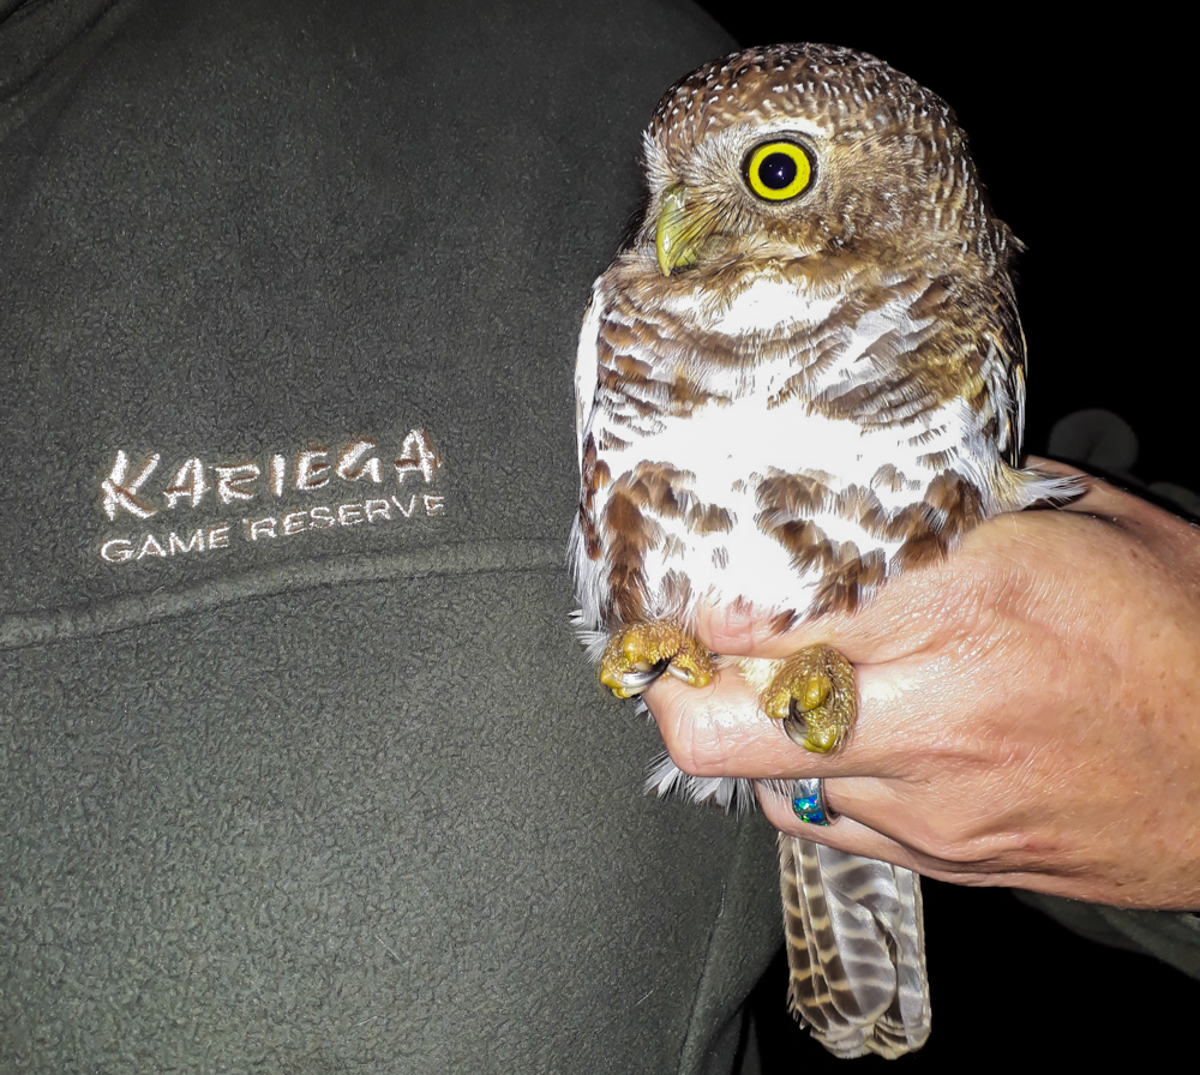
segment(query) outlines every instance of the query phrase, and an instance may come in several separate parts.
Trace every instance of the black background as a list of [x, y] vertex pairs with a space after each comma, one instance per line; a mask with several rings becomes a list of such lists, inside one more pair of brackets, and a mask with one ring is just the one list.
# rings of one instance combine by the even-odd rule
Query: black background
[[1026, 446], [1044, 450], [1051, 424], [1062, 415], [1090, 406], [1111, 409], [1133, 424], [1141, 445], [1136, 477], [1195, 487], [1193, 417], [1199, 380], [1193, 339], [1179, 308], [1189, 300], [1174, 279], [1186, 277], [1191, 258], [1175, 263], [1193, 232], [1186, 179], [1175, 154], [1185, 152], [1181, 115], [1171, 115], [1169, 86], [1180, 62], [1161, 41], [1171, 30], [1127, 15], [1119, 25], [1098, 20], [1047, 30], [1030, 17], [992, 24], [950, 27], [941, 9], [917, 17], [905, 7], [880, 14], [791, 15], [715, 0], [702, 4], [742, 45], [801, 40], [839, 44], [871, 52], [940, 94], [954, 108], [968, 135], [994, 208], [1028, 247], [1017, 263], [1018, 294], [1030, 359]]
[[[950, 25], [965, 11], [843, 8], [844, 14], [790, 14], [711, 0], [705, 6], [742, 46], [800, 40], [839, 44], [873, 53], [932, 89], [951, 104], [966, 130], [995, 209], [1027, 246], [1017, 265], [1018, 297], [1030, 355], [1027, 448], [1044, 451], [1053, 421], [1077, 409], [1102, 406], [1123, 416], [1139, 434], [1138, 479], [1197, 487], [1192, 427], [1198, 382], [1183, 290], [1172, 281], [1189, 270], [1173, 261], [1195, 229], [1187, 220], [1187, 193], [1174, 156], [1185, 151], [1182, 117], [1171, 114], [1168, 85], [1179, 64], [1163, 41], [1171, 30], [1127, 14], [1119, 25], [1096, 20], [1047, 30], [1030, 17], [991, 24]], [[1099, 946], [1075, 936], [1001, 890], [960, 888], [926, 881], [924, 894], [935, 1029], [924, 1051], [900, 1062], [904, 1068], [1065, 1061], [1099, 1070], [1117, 1061], [1173, 1059], [1200, 1012], [1200, 983], [1148, 957]], [[787, 974], [781, 957], [757, 990], [755, 1015], [766, 1075], [840, 1065], [788, 1021], [783, 1009]]]

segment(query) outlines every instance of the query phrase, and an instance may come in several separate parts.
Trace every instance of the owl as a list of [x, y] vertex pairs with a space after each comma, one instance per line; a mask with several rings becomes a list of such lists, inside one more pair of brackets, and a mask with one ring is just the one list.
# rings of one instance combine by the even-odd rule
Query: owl
[[[757, 694], [764, 714], [809, 751], [834, 751], [852, 727], [857, 699], [853, 668], [830, 646], [814, 646], [785, 661], [731, 660], [709, 652], [693, 635], [697, 604], [750, 606], [780, 631], [833, 610], [853, 610], [896, 574], [943, 557], [965, 533], [988, 518], [1064, 493], [1057, 481], [1018, 467], [1024, 393], [1024, 344], [1008, 269], [1019, 242], [992, 213], [954, 114], [939, 97], [874, 57], [839, 47], [787, 44], [738, 52], [700, 68], [666, 91], [642, 140], [646, 207], [632, 238], [594, 285], [579, 341], [576, 375], [580, 503], [569, 546], [582, 630], [604, 685], [622, 698], [637, 695], [664, 672], [701, 687], [719, 667], [736, 667]], [[925, 1043], [930, 1019], [918, 877], [905, 869], [850, 856], [808, 841], [779, 837], [792, 1010], [833, 1054], [898, 1056]], [[665, 758], [651, 778], [652, 788], [725, 803], [751, 790], [747, 781], [687, 778]]]

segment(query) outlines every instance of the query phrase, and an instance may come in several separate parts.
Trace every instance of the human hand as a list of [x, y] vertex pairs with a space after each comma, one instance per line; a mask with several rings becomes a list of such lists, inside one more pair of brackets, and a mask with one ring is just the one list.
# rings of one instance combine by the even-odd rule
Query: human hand
[[[818, 641], [832, 644], [856, 666], [860, 702], [857, 723], [847, 742], [827, 756], [799, 749], [762, 711], [735, 669], [724, 669], [707, 688], [693, 689], [666, 675], [644, 694], [675, 763], [687, 773], [768, 778], [825, 777], [825, 801], [843, 817], [825, 829], [798, 822], [787, 799], [760, 783], [759, 797], [768, 819], [784, 831], [956, 883], [1018, 887], [1112, 905], [1170, 909], [1200, 909], [1200, 536], [1199, 530], [1148, 503], [1090, 477], [1088, 493], [1064, 508], [1004, 515], [973, 531], [947, 562], [890, 581], [870, 607], [852, 614], [831, 614], [774, 637], [767, 621], [734, 607], [702, 611], [696, 633], [717, 653], [778, 659]], [[1048, 470], [1077, 473], [1058, 464], [1040, 462]]]

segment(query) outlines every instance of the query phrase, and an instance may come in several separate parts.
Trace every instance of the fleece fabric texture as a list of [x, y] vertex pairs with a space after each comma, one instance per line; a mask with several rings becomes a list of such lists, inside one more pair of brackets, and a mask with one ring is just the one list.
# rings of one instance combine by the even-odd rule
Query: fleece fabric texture
[[[640, 777], [658, 737], [598, 688], [566, 625], [571, 602], [563, 545], [576, 499], [571, 374], [581, 307], [637, 206], [637, 137], [665, 85], [733, 43], [696, 9], [676, 0], [472, 3], [0, 0], [0, 730], [0, 1072], [726, 1072], [747, 1042], [739, 1006], [779, 942], [773, 839], [764, 823], [641, 798]], [[1150, 953], [1200, 977], [1198, 919], [1027, 898], [1086, 937]], [[1053, 451], [1089, 465], [1126, 470], [1128, 435], [1090, 419]], [[978, 910], [963, 893], [963, 949], [978, 941]], [[958, 1041], [944, 1019], [921, 1063]], [[811, 1067], [824, 1057], [809, 1041], [787, 1047]], [[943, 908], [936, 937], [955, 936]], [[968, 964], [963, 986], [989, 973]]]
[[0, 29], [0, 434], [6, 471], [0, 508], [0, 1072], [719, 1072], [731, 1069], [744, 1030], [739, 1007], [777, 947], [780, 930], [773, 841], [766, 823], [641, 796], [657, 734], [601, 690], [572, 635], [564, 543], [578, 494], [571, 391], [576, 335], [588, 291], [636, 208], [638, 134], [668, 83], [732, 44], [705, 15], [675, 2], [476, 4], [123, 2], [7, 5]]

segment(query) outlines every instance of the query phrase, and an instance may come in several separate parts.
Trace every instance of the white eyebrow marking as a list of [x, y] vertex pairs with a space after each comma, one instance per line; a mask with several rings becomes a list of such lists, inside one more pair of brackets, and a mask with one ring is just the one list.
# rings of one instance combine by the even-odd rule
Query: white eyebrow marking
[[831, 131], [828, 127], [824, 127], [813, 121], [800, 117], [781, 117], [755, 127], [755, 134], [772, 134], [778, 132], [791, 132], [804, 134], [818, 138], [828, 137]]

